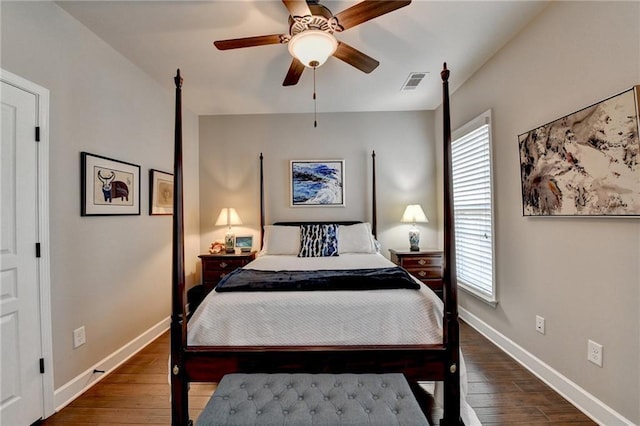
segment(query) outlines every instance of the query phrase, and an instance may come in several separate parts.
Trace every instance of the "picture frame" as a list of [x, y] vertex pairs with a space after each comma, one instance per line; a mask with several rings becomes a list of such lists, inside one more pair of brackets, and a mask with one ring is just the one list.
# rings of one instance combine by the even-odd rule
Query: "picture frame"
[[81, 216], [132, 215], [140, 215], [140, 166], [130, 163], [86, 152], [81, 152]]
[[521, 178], [523, 216], [570, 216], [631, 217], [640, 215], [640, 143], [639, 138], [640, 108], [639, 85], [587, 107], [529, 131], [518, 136]]
[[252, 248], [253, 244], [253, 237], [251, 236], [236, 236], [235, 239], [235, 247], [240, 249], [241, 252], [250, 252]]
[[345, 160], [290, 160], [290, 207], [345, 207]]
[[153, 169], [149, 169], [149, 215], [173, 215], [173, 210], [174, 180], [173, 174]]

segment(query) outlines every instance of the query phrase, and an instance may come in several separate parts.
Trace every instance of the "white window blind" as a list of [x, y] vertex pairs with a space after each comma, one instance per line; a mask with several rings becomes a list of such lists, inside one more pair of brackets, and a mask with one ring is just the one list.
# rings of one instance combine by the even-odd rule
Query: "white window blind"
[[460, 286], [490, 302], [495, 302], [493, 231], [493, 214], [491, 143], [491, 113], [488, 111], [453, 133], [452, 147], [452, 169], [457, 278]]

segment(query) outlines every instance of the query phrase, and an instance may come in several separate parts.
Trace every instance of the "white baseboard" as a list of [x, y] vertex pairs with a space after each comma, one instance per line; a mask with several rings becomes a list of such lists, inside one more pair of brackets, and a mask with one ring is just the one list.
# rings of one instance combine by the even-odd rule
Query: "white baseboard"
[[544, 382], [598, 424], [610, 426], [627, 425], [631, 426], [635, 424], [618, 413], [591, 394], [505, 336], [467, 310], [459, 307], [460, 318], [492, 342], [533, 374]]
[[[170, 328], [170, 318], [166, 318], [140, 335], [136, 338], [73, 379], [54, 391], [54, 400], [55, 412], [59, 411], [83, 393], [142, 349]], [[106, 373], [93, 373], [97, 369]]]

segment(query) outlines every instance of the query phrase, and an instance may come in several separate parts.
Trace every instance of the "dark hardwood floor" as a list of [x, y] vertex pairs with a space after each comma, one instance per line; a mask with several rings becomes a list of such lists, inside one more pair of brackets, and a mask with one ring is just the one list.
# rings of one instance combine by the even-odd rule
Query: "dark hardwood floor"
[[[474, 409], [483, 425], [596, 425], [591, 420], [465, 323], [461, 321], [461, 344], [468, 372], [469, 384], [468, 402]], [[170, 399], [167, 373], [169, 348], [169, 336], [167, 332], [62, 410], [44, 421], [42, 425], [170, 425]], [[215, 388], [213, 384], [192, 384], [189, 393], [190, 410], [192, 418], [197, 418]]]
[[549, 387], [468, 325], [461, 320], [460, 339], [468, 375], [468, 388], [467, 400], [474, 410], [483, 425], [597, 425], [593, 421], [560, 396]]

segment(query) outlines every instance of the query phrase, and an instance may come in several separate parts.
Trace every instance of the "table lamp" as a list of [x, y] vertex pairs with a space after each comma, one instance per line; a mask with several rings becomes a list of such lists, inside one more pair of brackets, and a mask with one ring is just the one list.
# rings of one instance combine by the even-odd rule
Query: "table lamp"
[[242, 221], [234, 208], [222, 208], [220, 213], [215, 224], [217, 226], [222, 226], [226, 225], [228, 227], [227, 232], [225, 236], [225, 253], [235, 253], [234, 240], [234, 235], [231, 230], [231, 225], [241, 225]]
[[415, 223], [428, 223], [428, 219], [425, 214], [420, 204], [415, 204], [413, 205], [409, 205], [407, 206], [401, 219], [401, 223], [412, 223], [412, 227], [410, 228], [409, 233], [410, 251], [419, 251], [419, 246], [420, 232]]

